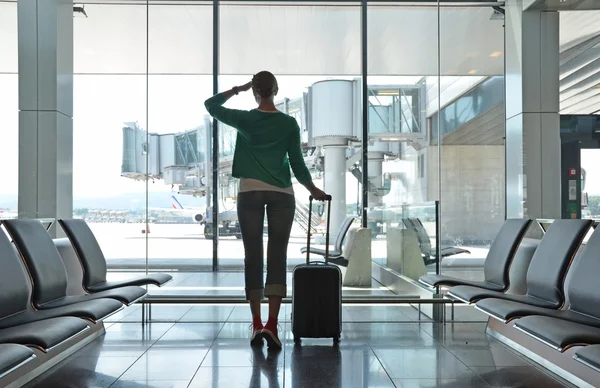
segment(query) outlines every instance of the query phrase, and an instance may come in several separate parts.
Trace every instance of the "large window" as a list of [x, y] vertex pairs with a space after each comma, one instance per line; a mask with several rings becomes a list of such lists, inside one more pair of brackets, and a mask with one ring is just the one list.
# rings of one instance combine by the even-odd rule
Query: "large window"
[[[196, 215], [204, 213], [200, 176], [207, 147], [204, 132], [205, 114], [202, 103], [212, 90], [212, 9], [211, 4], [190, 2], [184, 5], [165, 6], [141, 3], [137, 5], [86, 5], [87, 18], [75, 18], [74, 165], [74, 214], [87, 220], [101, 244], [113, 277], [118, 277], [120, 271], [168, 270], [183, 268], [193, 270], [212, 261], [212, 253], [200, 245], [200, 225]], [[171, 287], [181, 284], [182, 278], [176, 275]]]
[[169, 293], [177, 292], [178, 286], [187, 286], [189, 293], [203, 294], [207, 292], [206, 288], [200, 287], [204, 282], [197, 278], [194, 284], [184, 282], [196, 271], [212, 270], [212, 245], [203, 235], [203, 223], [206, 212], [206, 191], [211, 189], [204, 183], [208, 167], [207, 163], [211, 144], [207, 142], [206, 113], [203, 103], [212, 93], [212, 3], [191, 2], [185, 5], [156, 5], [151, 3], [149, 7], [148, 64], [148, 130], [151, 148], [156, 143], [156, 152], [149, 154], [149, 161], [157, 176], [148, 182], [149, 211], [151, 224], [148, 239], [148, 255], [150, 266], [156, 269], [179, 269], [190, 273], [176, 275], [176, 279], [165, 291]]
[[18, 208], [18, 169], [14, 167], [18, 165], [18, 97], [17, 22], [17, 4], [0, 2], [0, 131], [2, 138], [2, 152], [0, 152], [0, 165], [5, 167], [3, 171], [2, 183], [0, 187], [0, 219], [17, 217]]
[[[371, 228], [373, 268], [385, 268], [417, 287], [419, 275], [436, 272], [471, 279], [481, 279], [484, 260], [490, 243], [504, 219], [504, 73], [502, 20], [492, 20], [490, 7], [410, 5], [400, 1], [367, 4], [367, 53], [362, 52], [361, 3], [270, 3], [219, 2], [218, 40], [213, 39], [213, 2], [146, 2], [86, 5], [87, 18], [75, 18], [74, 214], [89, 221], [105, 252], [113, 276], [120, 271], [173, 271], [177, 280], [160, 291], [170, 293], [243, 295], [243, 279], [238, 273], [218, 283], [210, 273], [216, 261], [219, 271], [241, 271], [244, 255], [237, 215], [238, 180], [232, 177], [231, 167], [237, 131], [218, 123], [218, 136], [213, 142], [213, 123], [202, 103], [213, 94], [215, 81], [220, 91], [248, 82], [257, 71], [270, 70], [279, 80], [278, 109], [295, 117], [301, 129], [305, 160], [317, 185], [334, 195], [331, 215], [332, 240], [347, 217], [363, 217], [363, 182], [368, 192], [366, 225]], [[294, 181], [297, 204], [296, 218], [288, 250], [289, 268], [303, 261], [306, 230], [312, 227], [315, 245], [323, 245], [325, 208], [316, 207], [312, 226], [307, 223], [308, 192]], [[251, 110], [257, 105], [250, 91], [230, 99], [225, 106]], [[0, 98], [10, 99], [10, 76], [0, 75]], [[363, 138], [363, 97], [368, 100], [368, 138]], [[0, 59], [0, 66], [17, 66], [10, 56]], [[367, 148], [366, 175], [362, 159], [363, 146]], [[363, 71], [367, 73], [368, 89], [362, 87]], [[16, 114], [7, 102], [0, 108], [13, 111], [16, 129]], [[0, 36], [1, 48], [11, 46]], [[365, 53], [368, 69], [361, 68]], [[213, 182], [213, 171], [217, 170], [218, 182]], [[6, 24], [0, 30], [5, 37]]]
[[89, 18], [74, 18], [74, 62], [73, 179], [74, 215], [85, 219], [98, 239], [106, 257], [110, 270], [145, 270], [147, 253], [146, 238], [146, 191], [145, 174], [147, 151], [145, 130], [147, 126], [147, 81], [146, 72], [147, 44], [146, 31], [147, 9], [145, 5], [86, 5], [86, 11]]

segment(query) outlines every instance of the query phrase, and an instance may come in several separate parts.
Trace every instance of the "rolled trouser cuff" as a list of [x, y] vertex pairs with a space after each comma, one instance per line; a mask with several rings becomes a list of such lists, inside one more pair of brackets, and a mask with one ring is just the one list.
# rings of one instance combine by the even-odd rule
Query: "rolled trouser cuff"
[[267, 284], [264, 291], [264, 295], [268, 297], [271, 296], [277, 296], [283, 298], [287, 297], [287, 286], [284, 284]]
[[264, 290], [262, 289], [246, 289], [246, 299], [249, 301], [254, 301], [256, 300], [261, 301], [264, 297]]

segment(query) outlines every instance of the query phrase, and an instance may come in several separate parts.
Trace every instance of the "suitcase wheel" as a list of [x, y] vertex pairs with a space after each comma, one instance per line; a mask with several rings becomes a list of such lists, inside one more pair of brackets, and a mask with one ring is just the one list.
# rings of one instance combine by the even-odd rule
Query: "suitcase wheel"
[[336, 337], [334, 337], [333, 340], [334, 343], [337, 344], [340, 342], [340, 336]]
[[294, 338], [293, 339], [295, 344], [299, 344], [301, 342], [301, 338], [295, 335], [294, 334]]

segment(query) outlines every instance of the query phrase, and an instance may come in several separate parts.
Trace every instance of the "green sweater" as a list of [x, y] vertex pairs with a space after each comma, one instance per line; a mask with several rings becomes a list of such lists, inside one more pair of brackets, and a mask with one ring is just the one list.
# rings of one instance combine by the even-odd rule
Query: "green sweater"
[[218, 94], [205, 101], [205, 106], [210, 115], [219, 121], [236, 129], [237, 136], [232, 171], [232, 175], [237, 178], [250, 178], [259, 180], [278, 187], [284, 188], [292, 186], [290, 164], [297, 180], [303, 184], [311, 181], [311, 175], [304, 161], [301, 146], [300, 129], [295, 118], [280, 112], [266, 112], [255, 110], [246, 111], [226, 108], [222, 106], [226, 101], [223, 94]]

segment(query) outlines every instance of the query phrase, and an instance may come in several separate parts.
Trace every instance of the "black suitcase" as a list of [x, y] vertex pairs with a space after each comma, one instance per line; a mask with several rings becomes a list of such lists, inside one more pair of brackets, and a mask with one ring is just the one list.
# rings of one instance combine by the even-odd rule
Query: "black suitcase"
[[339, 340], [341, 333], [341, 313], [342, 278], [340, 269], [336, 266], [328, 264], [330, 221], [331, 195], [327, 197], [328, 209], [327, 214], [325, 262], [310, 261], [311, 222], [313, 198], [311, 195], [309, 204], [308, 237], [306, 259], [306, 264], [297, 265], [293, 272], [292, 299], [292, 331], [296, 344], [303, 338], [332, 338], [336, 344]]

